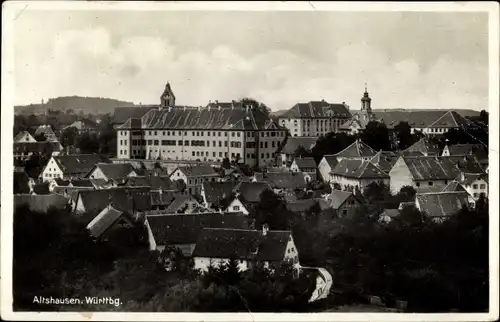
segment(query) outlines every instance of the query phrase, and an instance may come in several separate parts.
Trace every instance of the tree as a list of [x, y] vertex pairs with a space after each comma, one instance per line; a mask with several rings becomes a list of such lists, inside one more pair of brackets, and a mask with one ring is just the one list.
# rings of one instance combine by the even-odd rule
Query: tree
[[306, 149], [301, 145], [299, 146], [298, 146], [294, 153], [295, 156], [298, 157], [310, 157], [312, 152]]
[[262, 113], [266, 116], [269, 117], [271, 113], [271, 109], [261, 102], [260, 103], [254, 99], [252, 98], [242, 98], [239, 102], [245, 106], [249, 105], [252, 111], [257, 111]]
[[311, 152], [317, 164], [320, 162], [324, 155], [337, 153], [343, 150], [350, 145], [355, 142], [356, 136], [351, 135], [344, 133], [338, 133], [332, 132], [325, 135], [320, 136], [317, 141]]
[[96, 134], [86, 132], [81, 135], [77, 141], [76, 147], [79, 149], [82, 154], [86, 154], [99, 153], [99, 149], [100, 145], [99, 139]]
[[231, 164], [229, 158], [227, 157], [225, 157], [222, 162], [222, 168], [225, 169], [229, 169], [231, 168]]
[[382, 150], [386, 151], [391, 150], [391, 143], [388, 130], [386, 124], [375, 121], [372, 121], [367, 124], [365, 128], [362, 132], [360, 136], [362, 141], [372, 148], [377, 151]]
[[268, 224], [269, 228], [273, 230], [285, 230], [290, 228], [291, 221], [293, 220], [293, 214], [288, 209], [284, 200], [280, 197], [270, 190], [264, 190], [260, 195], [260, 201], [252, 210], [251, 215], [254, 220], [255, 218], [255, 225], [257, 229], [261, 228], [263, 224]]
[[416, 190], [411, 186], [403, 186], [400, 190], [398, 194], [399, 198], [400, 198], [400, 202], [412, 202], [415, 200]]
[[78, 134], [78, 130], [74, 127], [71, 127], [64, 129], [59, 139], [62, 146], [67, 147], [75, 146], [77, 141]]
[[32, 178], [37, 179], [44, 168], [48, 162], [48, 159], [44, 156], [41, 155], [37, 153], [33, 153], [27, 161], [26, 160], [25, 167], [25, 171], [31, 179]]
[[411, 133], [411, 126], [406, 122], [399, 122], [394, 128], [395, 133], [396, 131], [396, 137], [398, 142], [397, 146], [399, 150], [404, 150], [411, 146], [414, 142], [413, 141], [413, 137]]

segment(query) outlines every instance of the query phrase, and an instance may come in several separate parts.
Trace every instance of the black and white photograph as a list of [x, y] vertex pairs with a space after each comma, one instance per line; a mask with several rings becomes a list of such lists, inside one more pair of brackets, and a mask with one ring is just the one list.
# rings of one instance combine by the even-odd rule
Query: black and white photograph
[[1, 305], [3, 319], [140, 320], [238, 321], [281, 320], [404, 320], [413, 313], [413, 319], [498, 320], [498, 215], [499, 5], [495, 2], [438, 2], [434, 3], [354, 2], [164, 2], [6, 1], [2, 11], [2, 107]]

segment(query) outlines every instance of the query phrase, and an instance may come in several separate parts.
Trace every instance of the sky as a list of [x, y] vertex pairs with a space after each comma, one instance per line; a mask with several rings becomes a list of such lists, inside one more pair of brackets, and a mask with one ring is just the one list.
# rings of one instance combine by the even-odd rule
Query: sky
[[90, 96], [111, 98], [145, 104], [159, 104], [164, 85], [170, 81], [178, 105], [204, 106], [210, 101], [227, 101], [250, 97], [262, 102], [273, 110], [288, 109], [297, 103], [323, 99], [332, 103], [346, 102], [352, 109], [359, 109], [361, 97], [366, 83], [375, 109], [488, 109], [488, 13], [413, 12], [251, 11], [41, 11], [27, 9], [14, 21], [15, 43], [15, 105], [25, 105], [60, 96]]

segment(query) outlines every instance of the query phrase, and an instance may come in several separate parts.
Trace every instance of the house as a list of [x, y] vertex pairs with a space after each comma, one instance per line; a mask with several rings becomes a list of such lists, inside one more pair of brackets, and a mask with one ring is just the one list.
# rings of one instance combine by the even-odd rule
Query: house
[[488, 198], [488, 175], [484, 174], [462, 173], [457, 177], [455, 182], [459, 183], [473, 198], [477, 201], [481, 196]]
[[209, 102], [205, 107], [197, 106], [182, 106], [176, 105], [176, 99], [171, 86], [167, 83], [162, 94], [159, 104], [148, 111], [139, 118], [130, 118], [116, 129], [117, 133], [117, 159], [133, 159], [142, 158], [154, 160], [185, 160], [220, 163], [226, 157], [235, 162], [261, 167], [276, 161], [275, 154], [285, 139], [287, 130], [278, 124], [270, 117], [260, 110], [252, 109], [250, 105], [242, 102]]
[[338, 217], [343, 218], [347, 217], [351, 219], [357, 210], [361, 206], [361, 202], [352, 192], [333, 189], [332, 188], [332, 192], [326, 197], [326, 201], [329, 207], [330, 207], [336, 211]]
[[220, 228], [249, 229], [248, 217], [238, 213], [228, 213], [224, 214], [216, 213], [204, 213], [202, 214], [194, 214], [188, 215], [184, 214], [166, 215], [146, 215], [145, 224], [148, 232], [149, 248], [152, 251], [156, 250], [161, 252], [165, 247], [169, 246], [178, 247], [182, 251], [184, 256], [191, 256], [196, 243], [203, 228]]
[[28, 160], [31, 156], [35, 154], [41, 156], [49, 158], [53, 155], [57, 155], [64, 149], [59, 142], [45, 141], [40, 142], [34, 141], [36, 142], [15, 142], [13, 146], [13, 154], [14, 160], [20, 162]]
[[105, 238], [105, 234], [110, 230], [117, 227], [130, 227], [134, 225], [134, 221], [132, 216], [126, 212], [116, 209], [111, 203], [98, 214], [87, 226], [90, 235], [97, 239]]
[[362, 140], [357, 139], [357, 140], [343, 150], [339, 152], [334, 155], [337, 160], [337, 162], [341, 162], [343, 159], [364, 160], [368, 161], [372, 159], [372, 158], [378, 153], [366, 144], [361, 141]]
[[55, 178], [59, 178], [67, 180], [70, 179], [75, 179], [84, 178], [97, 163], [104, 161], [102, 156], [94, 154], [83, 154], [79, 155], [64, 155], [52, 156], [40, 175], [43, 181], [50, 181]]
[[129, 176], [123, 186], [136, 187], [149, 187], [152, 192], [157, 191], [155, 192], [162, 191], [164, 192], [169, 191], [174, 192], [178, 191], [177, 186], [171, 181], [169, 176], [157, 175], [159, 176], [151, 175], [144, 176]]
[[293, 137], [316, 137], [332, 132], [337, 132], [339, 126], [352, 117], [348, 106], [344, 103], [340, 104], [336, 103], [329, 103], [323, 100], [320, 101], [311, 101], [307, 103], [296, 103], [293, 107], [278, 118], [280, 125], [287, 128]]
[[37, 142], [35, 138], [27, 131], [20, 131], [14, 138], [14, 143], [33, 143]]
[[448, 183], [456, 178], [460, 174], [460, 170], [456, 166], [449, 158], [442, 158], [430, 156], [425, 157], [408, 157], [400, 156], [389, 173], [390, 179], [390, 187], [391, 193], [395, 194], [398, 193], [403, 186], [412, 186], [418, 191], [423, 188], [432, 187], [430, 188], [436, 187], [442, 190]]
[[231, 202], [225, 211], [228, 212], [241, 212], [248, 215], [251, 210], [260, 200], [260, 196], [263, 192], [267, 190], [272, 191], [271, 186], [266, 182], [240, 182], [233, 190], [236, 196]]
[[295, 153], [299, 147], [301, 147], [309, 151], [315, 146], [318, 137], [304, 137], [288, 136], [285, 143], [281, 149], [279, 153], [281, 161], [277, 163], [284, 167], [289, 167], [295, 157]]
[[14, 195], [14, 207], [26, 206], [32, 211], [42, 212], [45, 213], [51, 208], [60, 209], [64, 209], [68, 204], [68, 199], [60, 195], [54, 194], [39, 195], [27, 194], [20, 194], [18, 195]]
[[269, 267], [282, 264], [282, 262], [289, 261], [294, 264], [299, 264], [299, 255], [292, 236], [291, 231], [270, 231], [265, 224], [262, 230], [253, 230], [222, 228], [204, 228], [201, 232], [194, 249], [192, 255], [194, 259], [194, 268], [202, 272], [206, 272], [210, 266], [217, 267], [233, 259], [237, 260], [240, 271], [244, 271], [252, 267], [254, 262], [258, 261]]
[[290, 167], [291, 172], [302, 172], [307, 173], [310, 177], [311, 175], [311, 180], [316, 181], [317, 166], [315, 161], [314, 158], [310, 157], [297, 157], [299, 158], [295, 158]]
[[438, 192], [436, 193], [417, 193], [416, 196], [415, 205], [419, 211], [429, 217], [432, 221], [441, 222], [456, 214], [464, 207], [470, 207], [473, 201], [467, 192]]
[[457, 155], [453, 156], [445, 157], [440, 157], [439, 160], [447, 159], [451, 161], [458, 168], [461, 173], [478, 174], [483, 174], [484, 170], [475, 155]]
[[219, 181], [219, 174], [213, 167], [204, 165], [199, 165], [195, 166], [189, 166], [179, 167], [173, 171], [170, 175], [170, 180], [175, 181], [182, 180], [186, 185], [186, 191], [191, 194], [196, 195], [201, 193], [201, 187], [203, 182], [214, 182]]
[[97, 190], [79, 190], [76, 199], [74, 211], [78, 213], [93, 212], [100, 212], [111, 203], [115, 209], [134, 215], [137, 213], [143, 213], [151, 210], [151, 201], [149, 187], [119, 187], [117, 188], [113, 188]]
[[201, 195], [204, 203], [204, 207], [209, 208], [219, 209], [220, 208], [225, 209], [234, 196], [233, 190], [239, 183], [235, 181], [227, 181], [225, 182], [203, 182], [201, 191]]
[[165, 191], [159, 190], [157, 191], [150, 191], [151, 206], [151, 210], [156, 211], [161, 211], [163, 212], [167, 210], [169, 205], [171, 205], [174, 200], [176, 197], [176, 192], [170, 191]]
[[296, 200], [292, 202], [287, 202], [287, 208], [291, 211], [295, 212], [296, 213], [303, 214], [309, 211], [313, 206], [318, 205], [320, 211], [321, 210], [322, 211], [327, 209], [331, 207], [329, 205], [328, 203], [325, 199], [319, 198], [313, 198], [309, 199], [306, 199]]
[[368, 160], [362, 159], [342, 159], [330, 173], [331, 179], [330, 183], [337, 184], [341, 187], [342, 190], [351, 191], [355, 191], [356, 187], [362, 192], [370, 184], [374, 182], [378, 183], [382, 183], [389, 187], [390, 180], [390, 176]]
[[121, 185], [125, 183], [129, 177], [137, 176], [135, 169], [130, 163], [96, 163], [86, 176], [86, 178], [95, 179], [102, 179], [107, 182], [112, 181], [117, 185]]
[[482, 168], [485, 172], [488, 165], [488, 156], [489, 158], [488, 148], [481, 144], [457, 144], [453, 145], [447, 145], [443, 148], [442, 156], [454, 156], [473, 155], [476, 157]]
[[424, 155], [425, 156], [438, 156], [439, 154], [439, 148], [435, 146], [433, 146], [425, 136], [418, 141], [406, 149], [404, 152], [415, 153], [420, 154], [420, 153]]
[[67, 126], [62, 129], [63, 131], [70, 128], [75, 128], [79, 134], [81, 134], [85, 132], [92, 133], [96, 133], [98, 128], [98, 124], [95, 122], [89, 119], [81, 119], [83, 120], [78, 120]]
[[291, 172], [268, 172], [263, 174], [262, 178], [258, 178], [258, 181], [264, 182], [268, 183], [271, 188], [277, 193], [281, 193], [287, 191], [291, 192], [297, 190], [302, 190], [307, 188], [309, 182], [311, 182], [311, 177], [307, 173], [299, 172], [295, 173]]
[[58, 139], [51, 126], [49, 125], [40, 125], [36, 130], [34, 134], [34, 137], [37, 137], [43, 135], [46, 139], [48, 141], [54, 142], [58, 142]]
[[192, 195], [186, 194], [182, 194], [178, 193], [180, 194], [175, 194], [172, 201], [168, 206], [165, 211], [165, 213], [171, 213], [169, 214], [179, 213], [183, 213], [188, 214], [192, 213], [197, 209], [201, 207], [201, 205]]
[[318, 165], [318, 171], [322, 180], [326, 183], [330, 183], [332, 179], [330, 175], [330, 174], [333, 169], [338, 163], [337, 159], [335, 155], [324, 155], [319, 164]]

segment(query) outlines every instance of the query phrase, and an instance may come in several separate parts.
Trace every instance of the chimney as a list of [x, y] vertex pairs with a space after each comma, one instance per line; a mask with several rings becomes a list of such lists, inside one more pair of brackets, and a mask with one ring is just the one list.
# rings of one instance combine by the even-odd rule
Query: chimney
[[267, 234], [269, 230], [269, 228], [267, 224], [263, 224], [262, 229], [262, 236], [267, 236]]

